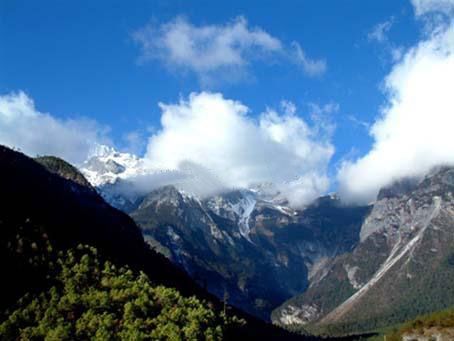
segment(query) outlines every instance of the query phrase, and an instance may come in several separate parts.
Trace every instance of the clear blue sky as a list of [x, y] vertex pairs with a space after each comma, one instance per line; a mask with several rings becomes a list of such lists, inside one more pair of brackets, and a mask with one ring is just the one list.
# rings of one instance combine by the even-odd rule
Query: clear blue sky
[[[339, 104], [339, 111], [332, 114], [336, 127], [332, 141], [337, 151], [331, 161], [331, 168], [343, 157], [354, 149], [361, 155], [368, 151], [372, 141], [365, 126], [353, 122], [352, 117], [372, 124], [385, 100], [379, 86], [393, 65], [386, 45], [409, 47], [420, 38], [420, 28], [409, 1], [392, 0], [380, 1], [276, 1], [127, 1], [44, 1], [0, 0], [0, 94], [22, 90], [34, 100], [38, 110], [62, 118], [82, 116], [92, 118], [104, 125], [110, 126], [113, 141], [121, 148], [121, 136], [131, 131], [144, 130], [148, 127], [159, 128], [160, 111], [157, 102], [172, 103], [194, 91], [207, 90], [222, 92], [225, 97], [241, 101], [257, 115], [268, 107], [277, 107], [282, 100], [290, 100], [298, 106], [298, 114], [304, 118], [309, 112], [308, 103], [326, 104], [332, 102]], [[140, 48], [131, 37], [133, 33], [151, 21], [158, 25], [172, 20], [180, 15], [196, 26], [224, 24], [239, 16], [246, 17], [250, 28], [257, 27], [286, 44], [297, 41], [310, 58], [326, 60], [327, 70], [319, 77], [310, 77], [299, 71], [290, 63], [251, 62], [247, 69], [248, 79], [236, 82], [222, 82], [211, 87], [201, 84], [195, 73], [170, 70], [158, 59], [139, 64]], [[387, 21], [393, 21], [384, 43], [368, 38], [368, 34], [379, 24]]]

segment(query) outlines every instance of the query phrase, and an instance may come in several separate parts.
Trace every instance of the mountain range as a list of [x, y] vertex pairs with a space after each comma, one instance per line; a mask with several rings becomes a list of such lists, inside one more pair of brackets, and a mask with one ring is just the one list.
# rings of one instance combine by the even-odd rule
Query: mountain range
[[81, 170], [93, 183], [108, 202], [129, 214], [141, 228], [146, 240], [153, 246], [182, 268], [203, 287], [221, 299], [227, 296], [230, 303], [264, 320], [269, 320], [273, 309], [286, 300], [306, 290], [311, 279], [324, 264], [338, 255], [351, 250], [358, 243], [361, 223], [371, 208], [367, 206], [351, 207], [343, 205], [335, 195], [322, 197], [302, 209], [293, 209], [280, 194], [273, 190], [272, 184], [262, 184], [249, 189], [237, 189], [202, 198], [173, 185], [166, 185], [152, 190], [148, 193], [131, 195], [135, 190], [124, 191], [125, 186], [132, 179], [131, 172], [144, 173], [143, 166], [131, 156], [111, 150], [98, 157], [93, 157], [84, 164]]
[[140, 227], [147, 242], [183, 269], [203, 287], [221, 299], [228, 298], [230, 303], [260, 318], [288, 327], [300, 327], [340, 334], [371, 330], [454, 305], [453, 231], [454, 227], [454, 167], [438, 167], [422, 179], [412, 178], [399, 179], [380, 191], [375, 202], [369, 205], [346, 205], [334, 194], [318, 198], [308, 205], [295, 209], [274, 189], [273, 184], [261, 184], [251, 188], [235, 189], [209, 196], [200, 197], [176, 185], [164, 184], [144, 193], [124, 188], [133, 188], [134, 174], [146, 174], [144, 163], [126, 154], [110, 150], [89, 160], [81, 167], [82, 171], [108, 202], [129, 214]]

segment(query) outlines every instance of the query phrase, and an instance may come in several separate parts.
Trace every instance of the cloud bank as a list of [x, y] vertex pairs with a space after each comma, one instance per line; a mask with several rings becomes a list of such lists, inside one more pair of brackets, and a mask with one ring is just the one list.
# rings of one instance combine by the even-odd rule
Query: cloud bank
[[31, 156], [40, 155], [52, 155], [61, 157], [75, 164], [77, 164], [85, 160], [89, 154], [92, 147], [97, 143], [104, 143], [108, 142], [106, 136], [106, 128], [101, 127], [94, 121], [87, 119], [70, 119], [62, 120], [54, 117], [47, 113], [39, 112], [35, 107], [33, 100], [23, 92], [18, 92], [0, 96], [0, 144], [19, 149], [23, 152]]
[[256, 120], [250, 118], [248, 108], [240, 102], [223, 98], [222, 94], [202, 92], [191, 94], [187, 100], [183, 99], [175, 104], [160, 104], [162, 112], [161, 123], [162, 129], [150, 137], [145, 158], [148, 162], [150, 168], [191, 173], [199, 180], [199, 186], [206, 182], [212, 190], [239, 188], [265, 182], [274, 182], [295, 207], [308, 202], [327, 190], [329, 185], [329, 180], [326, 174], [327, 167], [334, 150], [322, 125], [312, 126], [295, 114], [296, 107], [289, 102], [283, 102], [283, 113], [269, 109]]
[[[177, 185], [186, 190], [202, 196], [263, 183], [274, 183], [274, 188], [295, 207], [301, 206], [327, 191], [330, 183], [327, 174], [327, 166], [335, 150], [330, 141], [333, 127], [324, 115], [338, 110], [338, 106], [332, 103], [323, 106], [311, 105], [312, 117], [310, 124], [297, 115], [297, 108], [291, 101], [282, 101], [280, 110], [268, 109], [255, 119], [251, 118], [249, 109], [240, 102], [226, 99], [219, 93], [194, 93], [174, 104], [159, 104], [162, 111], [161, 122], [162, 128], [149, 138], [144, 158], [139, 160], [144, 163], [146, 172], [128, 179], [136, 190], [150, 189], [169, 184]], [[84, 119], [72, 120], [63, 120], [37, 110], [32, 99], [23, 92], [19, 92], [0, 96], [0, 143], [18, 149], [31, 156], [40, 155], [55, 155], [77, 165], [88, 159], [100, 144], [109, 143], [106, 130], [93, 121]], [[126, 137], [134, 143], [141, 138], [134, 134]], [[127, 193], [132, 188], [123, 188]]]
[[288, 46], [262, 29], [257, 27], [250, 28], [245, 18], [241, 16], [223, 25], [212, 25], [196, 26], [183, 17], [178, 17], [171, 21], [160, 25], [149, 24], [133, 33], [133, 38], [141, 48], [141, 55], [140, 60], [144, 61], [156, 59], [162, 62], [170, 68], [185, 71], [190, 71], [196, 74], [203, 83], [210, 82], [220, 78], [240, 78], [251, 62], [273, 58], [284, 59], [299, 65], [308, 76], [317, 76], [324, 73], [326, 69], [326, 61], [310, 59], [303, 50], [299, 44], [295, 42]]
[[[370, 128], [370, 133], [374, 140], [372, 149], [364, 156], [356, 160], [344, 162], [339, 170], [338, 177], [342, 197], [349, 201], [365, 202], [374, 200], [379, 189], [396, 179], [407, 176], [421, 176], [435, 166], [442, 164], [454, 164], [454, 141], [453, 137], [454, 117], [454, 24], [452, 20], [448, 26], [435, 27], [430, 36], [407, 51], [401, 61], [395, 65], [384, 81], [384, 88], [387, 95], [387, 102], [381, 111], [381, 115]], [[454, 1], [420, 1], [414, 1], [416, 14], [422, 14], [432, 10], [446, 10]]]

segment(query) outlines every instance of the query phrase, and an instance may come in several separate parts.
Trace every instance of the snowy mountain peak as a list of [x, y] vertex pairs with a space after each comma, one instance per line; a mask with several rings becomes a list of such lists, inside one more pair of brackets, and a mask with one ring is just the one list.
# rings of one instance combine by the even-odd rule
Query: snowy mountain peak
[[104, 145], [97, 145], [91, 153], [91, 157], [81, 165], [80, 169], [92, 185], [96, 187], [114, 183], [119, 179], [124, 179], [147, 173], [144, 160], [132, 154], [128, 153], [118, 152], [114, 148]]
[[99, 145], [92, 150], [91, 157], [79, 167], [81, 171], [87, 179], [109, 203], [115, 207], [128, 213], [137, 207], [143, 197], [152, 191], [171, 184], [186, 199], [192, 198], [198, 201], [204, 201], [209, 209], [217, 215], [233, 221], [237, 224], [243, 237], [249, 240], [250, 229], [249, 224], [249, 218], [255, 209], [267, 207], [288, 216], [293, 216], [297, 213], [290, 207], [288, 201], [276, 185], [270, 182], [255, 183], [248, 189], [233, 189], [215, 190], [208, 194], [202, 192], [207, 183], [201, 183], [199, 177], [195, 177], [180, 170], [166, 173], [156, 169], [146, 160], [130, 153], [120, 152], [111, 147], [104, 145]]

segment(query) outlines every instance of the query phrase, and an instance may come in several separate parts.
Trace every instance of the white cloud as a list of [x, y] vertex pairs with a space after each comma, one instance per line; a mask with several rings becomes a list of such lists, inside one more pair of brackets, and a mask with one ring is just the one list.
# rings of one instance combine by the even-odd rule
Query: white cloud
[[448, 15], [454, 15], [454, 0], [411, 0], [415, 11], [415, 15], [419, 16], [434, 12], [439, 12], [444, 13]]
[[93, 121], [88, 119], [70, 119], [62, 120], [54, 117], [47, 113], [42, 113], [37, 110], [32, 99], [23, 92], [18, 92], [0, 96], [0, 144], [11, 147], [18, 148], [23, 152], [31, 156], [40, 155], [54, 155], [76, 164], [84, 161], [95, 143], [104, 143], [108, 142], [105, 136], [106, 128], [101, 127]]
[[454, 163], [454, 141], [453, 137], [454, 117], [454, 25], [453, 21], [445, 30], [435, 29], [430, 36], [405, 53], [401, 61], [395, 65], [385, 80], [384, 85], [388, 100], [382, 111], [381, 115], [371, 127], [370, 133], [374, 140], [373, 148], [364, 156], [354, 161], [346, 161], [342, 166], [338, 175], [341, 193], [346, 200], [363, 201], [373, 200], [380, 188], [398, 178], [406, 176], [420, 176], [427, 172], [434, 166], [441, 164]]
[[313, 60], [308, 58], [297, 42], [288, 48], [277, 38], [257, 27], [251, 28], [244, 17], [241, 16], [223, 25], [215, 25], [195, 26], [182, 17], [178, 17], [170, 22], [160, 25], [149, 24], [133, 34], [133, 39], [141, 46], [141, 60], [157, 59], [165, 63], [168, 67], [194, 72], [202, 82], [211, 82], [220, 78], [239, 78], [244, 73], [251, 62], [272, 57], [289, 59], [301, 66], [305, 73], [311, 76], [321, 75], [326, 69], [326, 62], [322, 60]]
[[256, 121], [248, 115], [249, 109], [240, 102], [226, 99], [220, 94], [202, 92], [191, 94], [187, 100], [181, 100], [176, 104], [160, 104], [162, 115], [161, 119], [162, 129], [150, 138], [145, 157], [152, 168], [171, 171], [192, 172], [194, 178], [199, 179], [199, 191], [205, 182], [211, 190], [246, 187], [254, 183], [273, 182], [285, 193], [293, 205], [297, 206], [306, 203], [327, 190], [329, 182], [325, 172], [334, 149], [329, 140], [317, 133], [321, 128], [308, 125], [304, 120], [295, 114], [296, 107], [288, 101], [283, 105], [285, 112], [281, 114], [270, 109], [260, 115]]
[[394, 18], [392, 16], [390, 19], [383, 22], [379, 23], [373, 27], [371, 31], [368, 34], [368, 40], [371, 41], [375, 41], [381, 43], [382, 43], [388, 40], [387, 35], [387, 34], [391, 28], [394, 22]]

